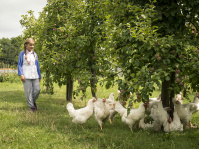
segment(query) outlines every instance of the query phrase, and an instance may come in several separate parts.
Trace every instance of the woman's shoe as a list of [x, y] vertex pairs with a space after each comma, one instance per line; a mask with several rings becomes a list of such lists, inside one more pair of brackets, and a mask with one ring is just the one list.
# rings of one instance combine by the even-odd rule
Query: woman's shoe
[[33, 112], [35, 112], [36, 108], [35, 107], [31, 107], [30, 110]]
[[38, 109], [36, 103], [34, 103], [35, 109], [36, 111]]

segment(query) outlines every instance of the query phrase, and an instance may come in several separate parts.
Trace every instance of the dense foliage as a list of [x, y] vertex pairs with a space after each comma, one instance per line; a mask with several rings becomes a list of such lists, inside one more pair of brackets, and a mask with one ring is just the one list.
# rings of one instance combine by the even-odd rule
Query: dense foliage
[[[42, 61], [42, 67], [46, 74], [46, 79], [50, 82], [55, 82], [60, 85], [67, 84], [69, 80], [75, 81], [78, 80], [79, 84], [79, 91], [86, 91], [87, 86], [91, 86], [92, 95], [96, 97], [96, 85], [100, 78], [106, 83], [101, 82], [101, 85], [105, 84], [107, 88], [111, 87], [115, 82], [119, 84], [119, 89], [123, 90], [122, 94], [125, 98], [130, 92], [134, 93], [137, 92], [137, 97], [131, 100], [147, 102], [153, 91], [156, 83], [162, 90], [162, 98], [164, 106], [173, 106], [171, 101], [174, 95], [185, 89], [190, 88], [195, 91], [199, 91], [199, 80], [197, 76], [199, 75], [199, 64], [198, 60], [199, 56], [198, 49], [198, 25], [198, 9], [196, 9], [199, 5], [198, 1], [186, 1], [180, 0], [166, 2], [162, 0], [158, 1], [104, 0], [99, 1], [93, 0], [82, 1], [78, 0], [73, 1], [57, 0], [49, 0], [38, 20], [35, 19], [33, 14], [29, 12], [30, 16], [25, 15], [21, 21], [22, 25], [27, 29], [24, 31], [25, 37], [31, 37], [35, 38], [37, 42], [36, 47], [40, 54]], [[122, 73], [123, 79], [117, 76]]]

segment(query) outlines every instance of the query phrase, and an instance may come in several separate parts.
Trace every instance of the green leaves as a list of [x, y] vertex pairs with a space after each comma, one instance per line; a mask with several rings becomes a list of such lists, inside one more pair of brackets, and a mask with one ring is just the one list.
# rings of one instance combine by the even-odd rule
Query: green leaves
[[[190, 6], [174, 4], [176, 5], [169, 5], [161, 0], [152, 4], [146, 4], [142, 5], [137, 1], [114, 1], [116, 0], [89, 1], [83, 2], [78, 0], [72, 1], [57, 0], [49, 2], [41, 14], [39, 19], [35, 20], [32, 12], [24, 16], [21, 22], [24, 27], [26, 27], [25, 36], [34, 36], [38, 42], [36, 46], [41, 55], [40, 58], [43, 59], [42, 65], [45, 72], [50, 70], [54, 81], [64, 84], [70, 73], [74, 80], [80, 79], [85, 80], [84, 87], [88, 87], [91, 76], [97, 80], [100, 78], [106, 82], [106, 88], [110, 88], [114, 83], [116, 78], [120, 89], [130, 92], [140, 90], [143, 100], [147, 100], [154, 89], [154, 84], [160, 85], [161, 80], [171, 81], [170, 74], [178, 68], [181, 72], [178, 77], [190, 76], [185, 82], [191, 83], [193, 88], [197, 89], [196, 84], [198, 80], [193, 74], [198, 74], [198, 65], [197, 61], [199, 56], [195, 48], [198, 42], [197, 36], [192, 36], [192, 31], [193, 25], [189, 24], [185, 27], [185, 20], [193, 20], [195, 25], [196, 18], [193, 17], [188, 19], [182, 16], [189, 13], [184, 10]], [[118, 80], [118, 76], [122, 74], [125, 80]], [[194, 14], [199, 11], [195, 10], [190, 10]], [[181, 9], [185, 14], [180, 13]], [[174, 84], [177, 86], [180, 84]]]

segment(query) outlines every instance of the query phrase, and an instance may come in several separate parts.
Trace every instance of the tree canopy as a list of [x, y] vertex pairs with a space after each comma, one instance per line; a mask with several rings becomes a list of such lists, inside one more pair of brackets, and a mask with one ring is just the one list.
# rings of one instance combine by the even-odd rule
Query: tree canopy
[[20, 47], [23, 45], [23, 41], [22, 36], [17, 36], [19, 37], [14, 37], [10, 39], [6, 38], [4, 38], [0, 39], [0, 55], [1, 67], [5, 67], [3, 65], [15, 66], [16, 67], [18, 59], [17, 59], [19, 55], [19, 53], [24, 49]]
[[[172, 98], [178, 93], [183, 90], [193, 89], [193, 91], [199, 91], [199, 81], [198, 77], [199, 73], [198, 32], [198, 11], [199, 1], [189, 1], [179, 0], [171, 1], [159, 1], [103, 0], [99, 1], [93, 0], [82, 1], [78, 0], [69, 1], [61, 0], [50, 0], [36, 21], [31, 11], [29, 15], [24, 15], [21, 23], [25, 28], [24, 33], [25, 37], [31, 36], [35, 38], [37, 42], [36, 47], [39, 51], [42, 62], [42, 69], [51, 76], [51, 82], [57, 82], [60, 86], [66, 84], [70, 80], [79, 82], [79, 91], [85, 92], [87, 87], [91, 86], [92, 95], [96, 97], [96, 84], [102, 80], [101, 85], [105, 84], [107, 88], [117, 83], [124, 97], [130, 93], [137, 93], [137, 98], [132, 97], [130, 101], [148, 101], [151, 94], [155, 89], [155, 85], [159, 86], [162, 91], [163, 106], [172, 106]], [[121, 72], [124, 77], [118, 77]], [[78, 91], [73, 93], [77, 95]]]

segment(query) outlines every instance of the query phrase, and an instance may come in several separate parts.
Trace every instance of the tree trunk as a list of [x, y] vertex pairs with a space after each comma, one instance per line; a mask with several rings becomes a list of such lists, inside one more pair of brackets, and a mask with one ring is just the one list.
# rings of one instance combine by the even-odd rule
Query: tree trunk
[[164, 80], [162, 83], [161, 99], [162, 101], [163, 107], [170, 107], [169, 104], [169, 98], [170, 100], [169, 96], [169, 92], [168, 88], [170, 87], [170, 80], [168, 81]]
[[45, 82], [46, 89], [46, 93], [48, 93], [49, 95], [50, 91], [50, 73], [47, 69], [46, 74], [46, 79], [45, 77], [46, 83]]
[[[183, 97], [186, 97], [187, 95], [187, 85], [184, 85], [183, 90]], [[187, 78], [187, 76], [185, 76], [184, 79], [185, 81]]]
[[67, 80], [66, 91], [66, 101], [70, 101], [71, 103], [72, 99], [73, 85], [73, 81], [71, 77], [70, 76]]
[[96, 78], [96, 74], [95, 70], [91, 68], [91, 72], [92, 76], [90, 80], [91, 89], [92, 97], [98, 98], [97, 97], [97, 91], [96, 88], [97, 90], [96, 85], [97, 83]]
[[[170, 116], [173, 121], [173, 115], [174, 109], [173, 98], [175, 97], [175, 93], [174, 89], [173, 89], [170, 94], [170, 110], [171, 108], [170, 112]], [[174, 84], [175, 80], [175, 72], [172, 72], [171, 75], [171, 84]]]
[[171, 109], [169, 113], [171, 118], [172, 120], [173, 118], [174, 107], [173, 100], [174, 96], [175, 98], [175, 93], [174, 89], [169, 92], [168, 88], [173, 86], [170, 85], [173, 84], [175, 80], [175, 72], [172, 72], [170, 78], [170, 80], [168, 81], [164, 80], [162, 83], [161, 99], [163, 104], [163, 107], [169, 107]]

